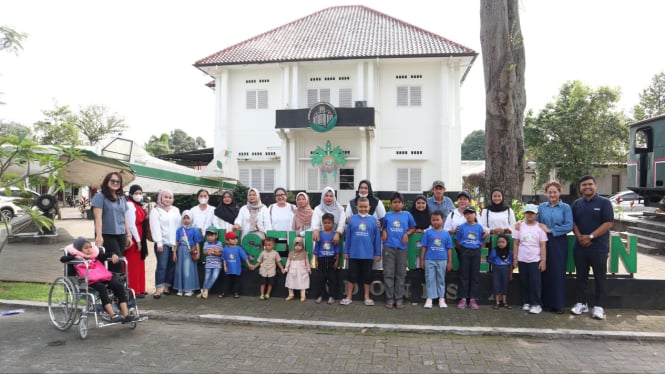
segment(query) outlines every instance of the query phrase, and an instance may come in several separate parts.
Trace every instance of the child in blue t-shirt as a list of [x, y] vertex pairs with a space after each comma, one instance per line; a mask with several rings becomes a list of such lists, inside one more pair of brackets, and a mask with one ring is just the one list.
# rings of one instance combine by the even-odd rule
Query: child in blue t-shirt
[[459, 273], [458, 296], [460, 299], [458, 303], [458, 309], [465, 309], [467, 306], [467, 298], [470, 298], [469, 303], [471, 309], [476, 310], [479, 308], [477, 302], [479, 295], [480, 263], [480, 250], [484, 242], [485, 232], [483, 226], [476, 222], [476, 212], [475, 208], [471, 206], [467, 206], [463, 212], [466, 222], [458, 226], [458, 230], [455, 234], [456, 244], [458, 251], [460, 268]]
[[334, 216], [330, 213], [325, 213], [322, 217], [322, 223], [323, 231], [320, 232], [319, 241], [315, 242], [313, 253], [315, 257], [318, 268], [321, 273], [319, 289], [320, 293], [316, 301], [319, 305], [326, 296], [328, 300], [327, 304], [333, 304], [338, 296], [338, 265], [340, 248], [339, 250], [339, 244], [334, 244], [334, 240], [335, 231], [333, 230], [334, 224]]
[[420, 263], [424, 264], [425, 272], [427, 296], [424, 308], [432, 308], [432, 299], [438, 298], [439, 308], [447, 308], [445, 297], [445, 277], [446, 271], [452, 270], [452, 252], [453, 244], [449, 233], [443, 229], [443, 212], [439, 210], [435, 210], [431, 216], [431, 228], [425, 231], [421, 239], [421, 259]]
[[374, 302], [370, 297], [370, 285], [372, 281], [372, 262], [381, 260], [381, 234], [375, 217], [369, 214], [370, 205], [369, 200], [365, 197], [359, 197], [357, 200], [357, 206], [358, 214], [353, 215], [347, 226], [346, 231], [344, 256], [344, 260], [349, 262], [347, 276], [346, 297], [340, 301], [340, 305], [348, 305], [352, 303], [352, 295], [354, 287], [357, 283], [363, 283], [364, 299], [365, 306], [373, 306]]
[[511, 305], [508, 304], [507, 299], [508, 286], [511, 279], [511, 275], [513, 267], [513, 257], [511, 249], [510, 251], [509, 238], [506, 234], [500, 234], [497, 238], [496, 246], [491, 251], [488, 257], [488, 261], [492, 266], [493, 292], [496, 302], [493, 308], [498, 309], [502, 306], [508, 309], [512, 309]]
[[[242, 262], [244, 261], [249, 269], [253, 268], [249, 261], [248, 256], [242, 247], [237, 245], [238, 241], [236, 234], [232, 231], [230, 231], [225, 233], [225, 239], [226, 245], [223, 249], [223, 263], [227, 284], [227, 292], [233, 292], [234, 298], [240, 298], [240, 278], [242, 270]], [[218, 298], [223, 298], [224, 293], [221, 293]]]
[[408, 257], [408, 245], [409, 237], [415, 230], [416, 223], [410, 212], [402, 210], [404, 204], [404, 200], [402, 194], [398, 192], [394, 192], [391, 197], [391, 211], [386, 214], [383, 221], [384, 223], [381, 236], [383, 243], [383, 273], [386, 297], [386, 308], [391, 309], [395, 304], [398, 309], [404, 308], [403, 298], [405, 291], [405, 286], [406, 272]]
[[206, 240], [203, 245], [203, 253], [205, 256], [205, 273], [203, 285], [201, 292], [197, 297], [202, 297], [203, 299], [207, 299], [209, 290], [213, 287], [220, 274], [222, 266], [222, 253], [223, 249], [221, 243], [218, 239], [218, 232], [216, 227], [211, 226], [206, 229]]

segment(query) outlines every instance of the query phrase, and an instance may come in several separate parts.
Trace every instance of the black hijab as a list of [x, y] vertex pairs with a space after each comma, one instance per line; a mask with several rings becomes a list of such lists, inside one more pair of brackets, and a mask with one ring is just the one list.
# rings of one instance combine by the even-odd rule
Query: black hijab
[[[508, 210], [509, 208], [504, 202], [504, 192], [499, 188], [494, 188], [490, 193], [490, 203], [491, 203], [487, 208], [489, 211], [494, 212], [502, 212]], [[492, 199], [491, 197], [494, 192], [500, 192], [501, 194], [502, 199], [500, 203], [499, 204], [495, 204]]]
[[416, 203], [418, 200], [422, 200], [427, 203], [426, 197], [423, 195], [417, 195], [413, 202], [413, 205], [410, 210], [410, 212], [414, 219], [416, 223], [416, 229], [421, 229], [423, 230], [428, 228], [431, 224], [430, 215], [431, 213], [427, 204], [425, 204], [425, 210], [421, 211], [416, 209]]
[[359, 192], [359, 188], [363, 183], [367, 185], [368, 189], [368, 193], [367, 197], [369, 201], [370, 205], [369, 215], [373, 215], [377, 207], [380, 202], [378, 198], [375, 197], [373, 191], [372, 186], [369, 180], [361, 180], [358, 185], [358, 189], [356, 191], [356, 197], [349, 202], [350, 203], [353, 214], [357, 214], [357, 209], [356, 207], [357, 203], [357, 199], [360, 197]]
[[[509, 236], [504, 234], [499, 234], [497, 238], [497, 246], [495, 247], [496, 253], [499, 258], [504, 261], [506, 261], [510, 252], [510, 243]], [[499, 248], [498, 245], [498, 240], [499, 238], [503, 238], [507, 241], [507, 246], [504, 248]]]
[[[222, 198], [220, 204], [216, 207], [214, 212], [215, 216], [232, 225], [234, 224], [235, 220], [238, 215], [239, 211], [239, 207], [238, 207], [232, 192], [227, 190], [222, 193]], [[232, 200], [230, 204], [224, 204], [224, 196], [229, 194]]]

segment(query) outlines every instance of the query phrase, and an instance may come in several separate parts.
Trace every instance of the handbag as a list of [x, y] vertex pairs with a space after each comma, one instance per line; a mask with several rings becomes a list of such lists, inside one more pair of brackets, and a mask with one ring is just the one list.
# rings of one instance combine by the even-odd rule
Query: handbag
[[[88, 284], [91, 284], [110, 281], [114, 275], [98, 260], [94, 260], [88, 264]], [[76, 270], [79, 277], [84, 278], [86, 275], [86, 268], [85, 264], [79, 264], [75, 266]]]
[[199, 249], [193, 248], [190, 246], [188, 236], [186, 231], [184, 227], [183, 228], [183, 236], [185, 240], [188, 249], [190, 253], [191, 257], [194, 262], [197, 262], [200, 258], [200, 254], [198, 250]]

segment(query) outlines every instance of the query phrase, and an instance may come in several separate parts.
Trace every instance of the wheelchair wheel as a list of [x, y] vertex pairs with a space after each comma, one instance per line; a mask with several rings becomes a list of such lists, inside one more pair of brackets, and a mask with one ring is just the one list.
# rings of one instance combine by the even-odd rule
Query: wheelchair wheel
[[81, 339], [85, 339], [87, 338], [88, 328], [88, 318], [87, 313], [86, 315], [82, 315], [79, 322], [79, 335]]
[[56, 328], [62, 331], [69, 329], [76, 319], [78, 296], [75, 287], [69, 279], [65, 277], [58, 277], [53, 283], [49, 292], [48, 307], [50, 319]]

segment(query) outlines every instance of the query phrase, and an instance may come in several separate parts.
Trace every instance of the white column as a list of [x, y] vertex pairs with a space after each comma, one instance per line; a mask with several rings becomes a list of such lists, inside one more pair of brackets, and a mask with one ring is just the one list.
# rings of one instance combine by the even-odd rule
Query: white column
[[441, 111], [440, 116], [441, 120], [440, 129], [441, 129], [440, 140], [441, 147], [440, 152], [441, 165], [440, 176], [433, 175], [434, 179], [441, 177], [446, 184], [446, 190], [457, 191], [462, 189], [461, 159], [461, 133], [459, 116], [460, 112], [459, 104], [460, 86], [459, 82], [460, 78], [460, 70], [458, 61], [449, 60], [442, 63], [441, 68], [442, 75], [441, 88], [442, 95], [441, 100]]
[[365, 94], [365, 100], [367, 100], [368, 107], [375, 107], [375, 62], [371, 61], [367, 63], [367, 85], [366, 83], [367, 90]]
[[353, 101], [359, 101], [366, 100], [365, 85], [365, 63], [361, 61], [357, 63], [356, 80], [356, 86], [355, 91], [353, 94]]
[[300, 186], [297, 185], [297, 179], [296, 177], [300, 175], [302, 181], [302, 174], [297, 169], [298, 162], [297, 159], [294, 135], [289, 129], [285, 129], [285, 132], [288, 139], [288, 152], [289, 156], [288, 177], [288, 185], [287, 190], [299, 189]]
[[296, 109], [300, 108], [299, 95], [299, 76], [298, 67], [297, 63], [294, 63], [291, 68], [291, 85], [290, 90], [291, 94], [290, 103], [290, 109]]
[[280, 109], [285, 109], [291, 108], [291, 101], [290, 103], [291, 98], [290, 91], [291, 87], [290, 74], [290, 65], [286, 64], [287, 65], [281, 65], [282, 73], [282, 104]]
[[356, 178], [356, 186], [358, 181], [366, 178], [369, 179], [368, 172], [370, 159], [368, 150], [368, 146], [367, 131], [366, 127], [359, 127], [360, 151], [360, 157], [359, 170], [356, 171], [355, 180]]
[[231, 133], [229, 123], [229, 105], [228, 101], [229, 95], [229, 73], [227, 69], [217, 71], [215, 82], [215, 93], [216, 103], [215, 107], [216, 113], [215, 117], [216, 121], [214, 131], [214, 158], [222, 158], [225, 150], [229, 149], [229, 144], [231, 144]]

